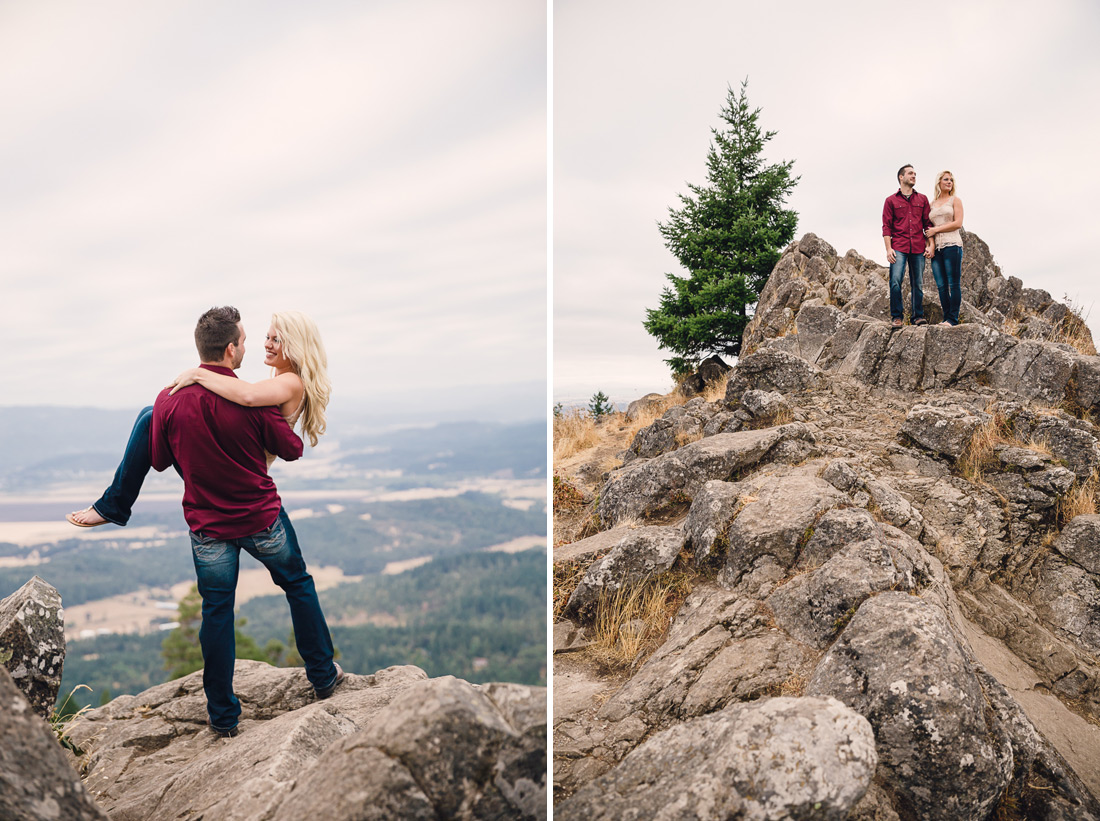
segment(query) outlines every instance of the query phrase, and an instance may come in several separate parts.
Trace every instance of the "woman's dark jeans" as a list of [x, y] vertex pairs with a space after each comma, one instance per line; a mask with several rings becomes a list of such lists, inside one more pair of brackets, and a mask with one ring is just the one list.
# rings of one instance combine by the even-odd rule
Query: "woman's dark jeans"
[[961, 263], [963, 250], [961, 246], [947, 246], [935, 251], [932, 261], [932, 271], [939, 293], [939, 297], [945, 320], [952, 325], [958, 325], [961, 302]]
[[110, 485], [92, 506], [105, 520], [124, 527], [130, 518], [133, 505], [139, 494], [144, 480], [151, 468], [150, 441], [150, 427], [153, 410], [153, 406], [147, 406], [139, 413], [135, 422], [121, 461]]

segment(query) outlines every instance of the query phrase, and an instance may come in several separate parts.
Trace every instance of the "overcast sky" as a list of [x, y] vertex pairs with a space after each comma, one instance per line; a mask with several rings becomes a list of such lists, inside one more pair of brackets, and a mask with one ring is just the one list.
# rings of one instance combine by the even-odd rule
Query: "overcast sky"
[[619, 402], [671, 387], [663, 352], [641, 326], [647, 308], [656, 307], [667, 272], [684, 273], [664, 247], [656, 226], [689, 183], [705, 183], [705, 155], [728, 88], [749, 77], [748, 101], [762, 110], [761, 125], [779, 133], [765, 148], [769, 161], [792, 160], [801, 179], [788, 205], [800, 213], [796, 238], [813, 231], [843, 253], [851, 249], [885, 264], [881, 230], [882, 202], [896, 187], [895, 170], [906, 162], [916, 166], [918, 191], [928, 191], [939, 170], [952, 170], [965, 206], [965, 226], [986, 241], [1004, 274], [1091, 308], [1090, 329], [1100, 332], [1100, 288], [1095, 249], [1100, 210], [1096, 146], [1100, 141], [1100, 49], [1100, 5], [1092, 0], [1052, 0], [1041, 5], [1013, 0], [921, 4], [785, 2], [558, 0], [554, 8], [554, 400], [579, 401], [601, 389]]
[[446, 402], [460, 394], [489, 409], [507, 400], [533, 419], [545, 413], [547, 192], [546, 7], [540, 0], [370, 0], [270, 0], [226, 3], [215, 0], [0, 1], [0, 289], [5, 307], [0, 339], [8, 363], [0, 405], [60, 404], [136, 408], [150, 401], [167, 380], [196, 361], [192, 332], [197, 316], [214, 304], [240, 307], [250, 341], [241, 377], [263, 379], [261, 342], [273, 310], [298, 309], [315, 317], [328, 348], [334, 405]]

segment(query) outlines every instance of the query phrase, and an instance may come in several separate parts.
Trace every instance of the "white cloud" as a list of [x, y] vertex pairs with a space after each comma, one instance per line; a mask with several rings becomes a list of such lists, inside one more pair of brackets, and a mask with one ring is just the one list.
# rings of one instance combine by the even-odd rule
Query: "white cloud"
[[[0, 106], [13, 126], [0, 133], [0, 275], [6, 300], [17, 307], [0, 333], [0, 344], [18, 353], [1, 403], [139, 405], [176, 372], [194, 362], [191, 333], [197, 315], [213, 304], [237, 304], [253, 340], [263, 335], [271, 310], [296, 308], [314, 315], [327, 341], [335, 387], [346, 398], [368, 399], [375, 391], [425, 390], [423, 368], [431, 362], [436, 386], [537, 381], [545, 375], [546, 187], [545, 5], [535, 2], [298, 3], [116, 2], [7, 4], [0, 13]], [[246, 378], [262, 378], [258, 358], [241, 371]]]

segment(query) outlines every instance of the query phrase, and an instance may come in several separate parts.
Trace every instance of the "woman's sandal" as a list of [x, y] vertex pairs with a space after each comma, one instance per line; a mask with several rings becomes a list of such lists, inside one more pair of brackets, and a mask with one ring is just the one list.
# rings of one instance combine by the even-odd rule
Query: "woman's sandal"
[[[78, 527], [89, 528], [107, 524], [110, 523], [106, 520], [93, 523], [86, 523], [76, 520], [75, 516], [79, 514], [86, 513], [94, 511], [94, 507], [90, 506], [84, 510], [68, 513], [65, 518], [68, 522]], [[100, 515], [97, 510], [95, 515]]]
[[920, 327], [921, 326], [925, 326], [928, 324], [926, 319], [924, 317], [920, 317], [912, 322], [912, 325]]

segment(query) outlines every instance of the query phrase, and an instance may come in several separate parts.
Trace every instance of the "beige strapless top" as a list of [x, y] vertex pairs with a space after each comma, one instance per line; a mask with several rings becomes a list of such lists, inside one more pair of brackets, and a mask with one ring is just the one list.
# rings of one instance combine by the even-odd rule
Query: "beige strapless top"
[[[289, 425], [293, 430], [304, 409], [306, 398], [304, 392], [302, 398], [296, 409], [288, 416], [284, 417]], [[268, 469], [277, 457], [270, 453], [265, 451], [265, 455]]]
[[[954, 198], [953, 196], [940, 206], [931, 206], [929, 217], [934, 226], [939, 226], [951, 222], [954, 218]], [[962, 246], [961, 232], [957, 229], [953, 231], [934, 234], [935, 245], [936, 249], [948, 246]]]

